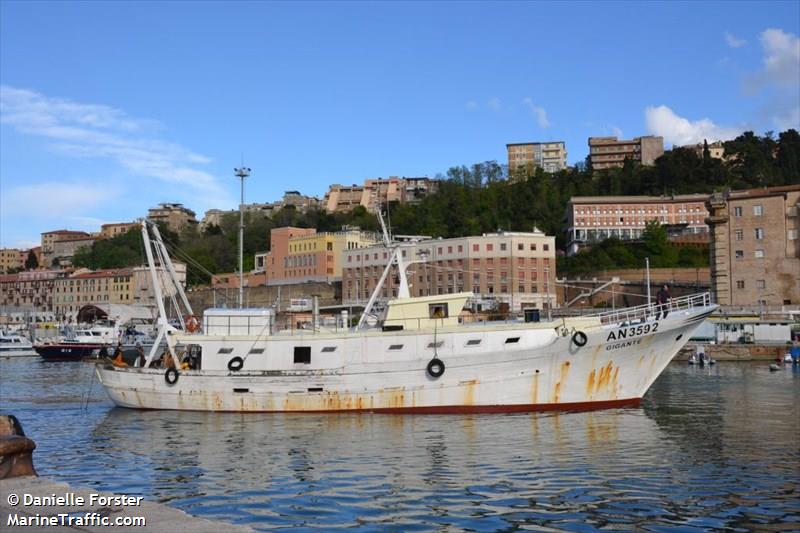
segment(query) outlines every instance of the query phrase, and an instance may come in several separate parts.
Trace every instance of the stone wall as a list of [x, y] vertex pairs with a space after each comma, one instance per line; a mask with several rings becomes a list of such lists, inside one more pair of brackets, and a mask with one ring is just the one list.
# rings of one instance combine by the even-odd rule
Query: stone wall
[[[319, 306], [338, 305], [341, 301], [341, 283], [308, 282], [308, 283], [274, 286], [244, 287], [244, 307], [265, 307], [273, 305], [280, 299], [280, 306], [281, 310], [285, 309], [291, 299], [302, 298], [310, 298], [315, 295], [319, 296]], [[204, 288], [187, 292], [187, 296], [195, 314], [199, 316], [205, 309], [213, 307], [237, 307], [238, 288], [220, 289]]]

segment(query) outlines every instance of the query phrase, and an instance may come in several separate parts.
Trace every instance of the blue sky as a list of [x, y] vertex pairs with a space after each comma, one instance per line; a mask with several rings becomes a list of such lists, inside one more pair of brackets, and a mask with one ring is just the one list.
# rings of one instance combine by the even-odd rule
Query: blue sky
[[709, 138], [729, 138], [748, 128], [760, 133], [800, 126], [800, 2], [587, 3], [571, 2], [312, 3], [223, 2], [21, 2], [1, 0], [0, 11], [0, 247], [37, 244], [40, 232], [60, 228], [97, 230], [102, 222], [132, 220], [160, 201], [182, 202], [196, 211], [237, 206], [238, 182], [231, 171], [243, 160], [254, 171], [246, 186], [246, 202], [274, 201], [289, 189], [322, 196], [330, 183], [360, 183], [371, 177], [434, 175], [452, 166], [494, 159], [504, 163], [507, 142], [566, 140], [570, 163], [584, 160], [588, 136], [661, 134], [669, 146]]

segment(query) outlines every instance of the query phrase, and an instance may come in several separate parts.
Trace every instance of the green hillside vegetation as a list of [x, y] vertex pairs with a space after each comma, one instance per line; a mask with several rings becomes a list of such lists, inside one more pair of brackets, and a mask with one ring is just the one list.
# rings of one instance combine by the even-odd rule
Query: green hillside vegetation
[[[559, 249], [565, 245], [565, 212], [568, 201], [573, 196], [689, 194], [800, 183], [800, 134], [795, 130], [788, 130], [775, 137], [771, 132], [761, 137], [748, 132], [725, 144], [726, 162], [711, 158], [707, 149], [700, 156], [690, 149], [680, 148], [668, 151], [650, 168], [626, 160], [623, 168], [594, 171], [585, 163], [557, 173], [523, 169], [509, 176], [505, 168], [494, 161], [449, 168], [438, 191], [415, 204], [388, 205], [388, 215], [394, 233], [450, 237], [473, 235], [500, 230], [530, 231], [535, 227], [556, 238]], [[559, 259], [559, 273], [618, 268], [641, 268], [645, 257], [649, 257], [653, 267], [708, 266], [708, 254], [705, 250], [676, 247], [668, 242], [664, 230], [653, 223], [640, 243], [625, 243], [609, 239], [574, 257]], [[209, 283], [211, 273], [234, 272], [238, 266], [238, 213], [224, 214], [220, 225], [207, 228], [202, 233], [193, 228], [178, 235], [161, 230], [170, 248], [187, 255], [204, 268], [189, 264], [188, 275], [189, 284]], [[318, 208], [302, 212], [287, 206], [269, 217], [252, 213], [245, 215], [245, 271], [253, 268], [255, 253], [269, 250], [269, 233], [272, 228], [287, 226], [312, 227], [320, 231], [337, 231], [347, 224], [375, 231], [379, 228], [377, 218], [360, 206], [348, 213], [328, 213]], [[138, 230], [112, 239], [97, 241], [91, 249], [81, 250], [74, 259], [74, 264], [94, 269], [127, 266], [144, 263], [144, 255]]]

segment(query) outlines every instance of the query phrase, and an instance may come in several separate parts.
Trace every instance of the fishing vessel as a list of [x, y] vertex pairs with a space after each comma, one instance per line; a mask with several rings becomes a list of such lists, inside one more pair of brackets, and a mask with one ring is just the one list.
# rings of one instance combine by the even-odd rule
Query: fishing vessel
[[[590, 315], [537, 322], [518, 319], [492, 322], [462, 323], [459, 316], [472, 293], [411, 297], [402, 252], [403, 244], [390, 242], [384, 226], [384, 240], [392, 253], [356, 327], [349, 327], [349, 319], [333, 327], [320, 327], [316, 312], [312, 329], [280, 330], [273, 309], [208, 309], [201, 319], [194, 317], [157, 228], [145, 219], [141, 229], [159, 307], [159, 339], [166, 339], [165, 366], [159, 366], [153, 350], [142, 368], [116, 366], [107, 362], [96, 365], [97, 376], [115, 405], [127, 408], [243, 412], [312, 412], [367, 411], [385, 413], [441, 413], [595, 409], [635, 405], [704, 319], [716, 309], [708, 293], [676, 298], [665, 307], [646, 305]], [[171, 275], [172, 305], [186, 309], [179, 329], [169, 325], [154, 258]], [[398, 297], [389, 300], [380, 314], [374, 311], [383, 284], [391, 272], [399, 277]]]

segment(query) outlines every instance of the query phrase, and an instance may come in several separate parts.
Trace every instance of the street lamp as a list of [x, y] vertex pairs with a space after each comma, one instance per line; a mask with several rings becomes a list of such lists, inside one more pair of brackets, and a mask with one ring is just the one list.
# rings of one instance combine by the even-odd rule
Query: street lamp
[[239, 308], [241, 309], [243, 305], [243, 245], [244, 223], [243, 215], [244, 211], [244, 179], [250, 175], [251, 169], [243, 166], [242, 167], [234, 169], [235, 175], [240, 179], [241, 199], [239, 207], [240, 214], [239, 237], [239, 291], [238, 300]]

